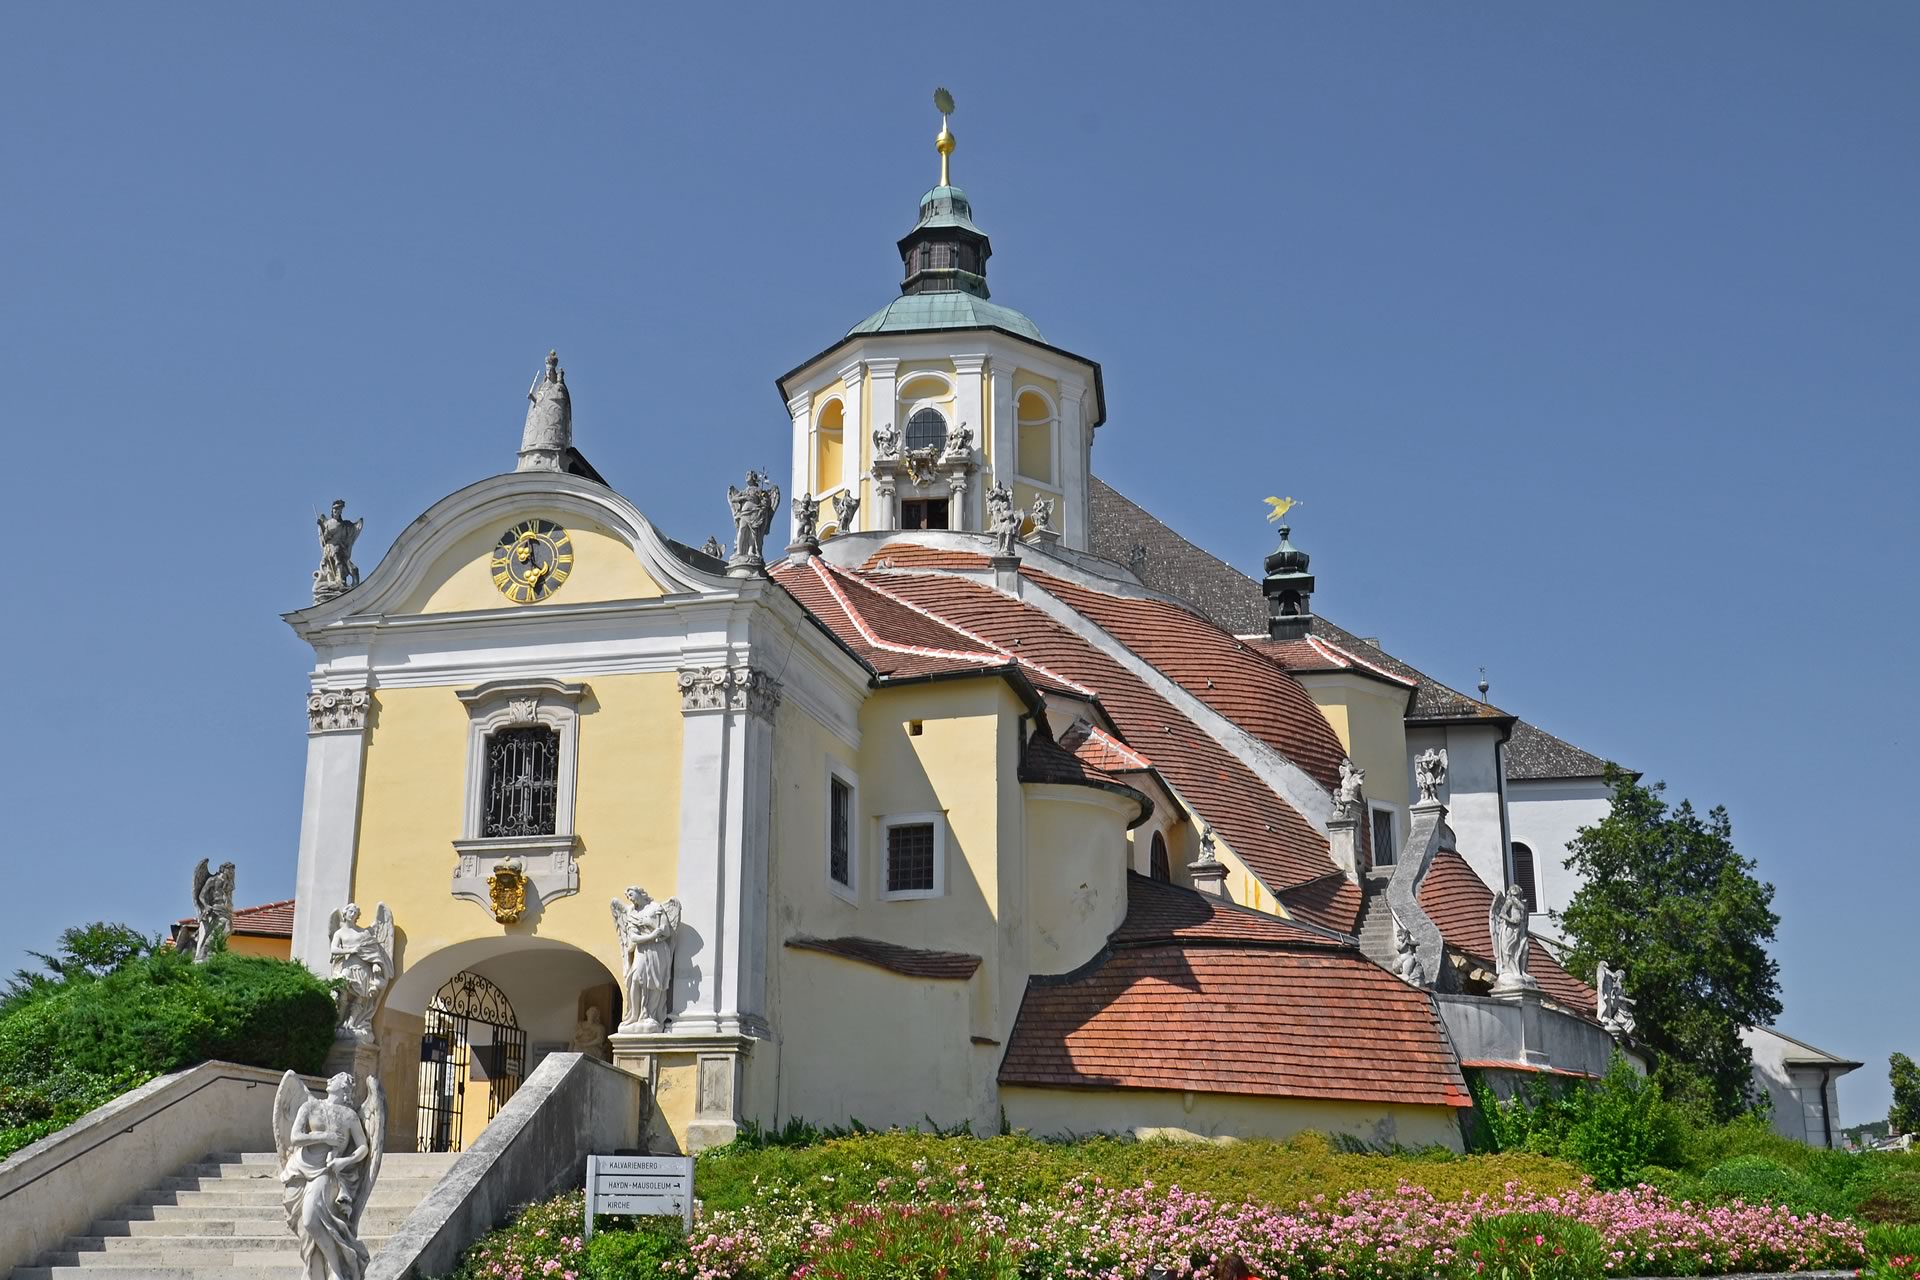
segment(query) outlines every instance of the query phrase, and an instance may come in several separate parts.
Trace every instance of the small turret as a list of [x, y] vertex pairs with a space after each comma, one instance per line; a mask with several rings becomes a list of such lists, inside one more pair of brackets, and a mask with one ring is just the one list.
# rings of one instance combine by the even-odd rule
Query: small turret
[[1308, 633], [1312, 620], [1310, 602], [1316, 581], [1308, 571], [1309, 554], [1295, 548], [1289, 542], [1289, 526], [1279, 526], [1280, 544], [1265, 560], [1266, 573], [1262, 585], [1268, 608], [1268, 629], [1270, 638], [1277, 640], [1300, 639]]

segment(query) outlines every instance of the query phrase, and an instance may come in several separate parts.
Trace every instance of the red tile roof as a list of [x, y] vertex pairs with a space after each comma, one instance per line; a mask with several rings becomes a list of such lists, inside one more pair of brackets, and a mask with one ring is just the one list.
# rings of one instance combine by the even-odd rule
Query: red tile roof
[[816, 555], [800, 565], [785, 561], [772, 570], [772, 576], [879, 676], [905, 679], [957, 672], [1005, 670], [1013, 664], [1005, 654], [970, 640], [950, 627], [877, 594], [855, 576], [836, 570]]
[[975, 954], [921, 949], [858, 936], [822, 938], [801, 935], [786, 939], [785, 946], [799, 950], [811, 950], [869, 964], [904, 976], [937, 979], [969, 980], [982, 964], [982, 958]]
[[[1130, 879], [1129, 916], [1100, 959], [1073, 976], [1030, 981], [998, 1075], [1002, 1085], [1167, 1089], [1277, 1097], [1298, 1097], [1461, 1107], [1471, 1101], [1429, 994], [1410, 987], [1345, 945], [1277, 919], [1229, 907], [1176, 901], [1184, 891]], [[1136, 940], [1170, 933], [1175, 940]]]
[[889, 567], [906, 569], [913, 568], [986, 569], [989, 565], [989, 558], [983, 554], [930, 547], [904, 541], [886, 544], [871, 555], [861, 567], [865, 570]]
[[1084, 721], [1078, 721], [1060, 737], [1060, 745], [1073, 753], [1088, 766], [1107, 772], [1137, 772], [1152, 769], [1152, 761], [1143, 754], [1129, 747], [1104, 731]]
[[1382, 663], [1373, 662], [1321, 636], [1309, 634], [1304, 637], [1290, 640], [1252, 639], [1246, 642], [1259, 653], [1289, 671], [1353, 670], [1363, 672], [1411, 690], [1418, 686], [1418, 680], [1390, 669]]
[[[1437, 853], [1419, 889], [1418, 904], [1439, 929], [1446, 944], [1493, 968], [1493, 950], [1488, 919], [1494, 895], [1461, 855], [1451, 850]], [[1576, 1015], [1593, 1018], [1598, 998], [1593, 989], [1566, 972], [1537, 938], [1529, 938], [1528, 969], [1545, 996]]]
[[1133, 800], [1138, 806], [1138, 815], [1132, 825], [1137, 825], [1151, 816], [1154, 806], [1150, 798], [1125, 782], [1088, 763], [1079, 755], [1064, 748], [1043, 733], [1035, 731], [1026, 742], [1018, 772], [1019, 779], [1023, 782], [1091, 787], [1112, 792]]
[[1110, 938], [1112, 944], [1209, 939], [1236, 942], [1278, 943], [1350, 950], [1351, 939], [1277, 916], [1228, 903], [1184, 887], [1128, 873], [1128, 914]]
[[[232, 932], [239, 935], [292, 938], [293, 930], [294, 906], [296, 900], [288, 899], [254, 906], [236, 908], [234, 912]], [[176, 931], [185, 928], [187, 937], [197, 931], [197, 916], [186, 916], [176, 922]]]
[[1279, 895], [1287, 912], [1303, 920], [1347, 934], [1356, 933], [1364, 903], [1364, 898], [1359, 886], [1348, 880], [1342, 872], [1335, 870], [1320, 878], [1288, 889]]

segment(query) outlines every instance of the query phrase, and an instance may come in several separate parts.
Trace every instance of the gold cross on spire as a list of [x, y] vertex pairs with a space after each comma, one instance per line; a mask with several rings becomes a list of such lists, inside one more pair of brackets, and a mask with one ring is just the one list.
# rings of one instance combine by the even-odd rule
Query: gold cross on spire
[[949, 160], [957, 142], [948, 127], [947, 117], [954, 111], [954, 101], [948, 90], [943, 87], [936, 87], [933, 97], [934, 104], [942, 116], [942, 127], [936, 138], [936, 147], [941, 157], [940, 186], [949, 186]]

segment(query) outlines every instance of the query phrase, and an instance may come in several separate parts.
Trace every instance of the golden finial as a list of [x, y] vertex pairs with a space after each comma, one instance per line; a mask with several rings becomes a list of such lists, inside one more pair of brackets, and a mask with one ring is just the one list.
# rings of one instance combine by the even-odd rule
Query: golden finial
[[936, 147], [941, 157], [941, 167], [940, 186], [949, 186], [949, 159], [955, 148], [956, 141], [948, 126], [947, 117], [954, 111], [954, 101], [948, 90], [943, 87], [936, 87], [933, 97], [934, 104], [942, 116], [942, 127], [936, 138]]

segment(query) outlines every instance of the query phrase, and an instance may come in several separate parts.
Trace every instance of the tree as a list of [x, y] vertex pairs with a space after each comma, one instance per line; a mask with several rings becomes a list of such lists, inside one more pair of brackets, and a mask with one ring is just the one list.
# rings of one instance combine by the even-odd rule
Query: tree
[[124, 924], [94, 922], [65, 929], [60, 936], [56, 953], [28, 952], [43, 964], [46, 973], [23, 969], [17, 970], [7, 989], [0, 997], [0, 1008], [62, 981], [103, 977], [122, 968], [131, 961], [152, 953], [159, 942]]
[[1888, 1116], [1889, 1131], [1894, 1134], [1920, 1132], [1920, 1069], [1908, 1055], [1896, 1052], [1890, 1056], [1889, 1071], [1893, 1100]]
[[1770, 909], [1774, 888], [1753, 876], [1755, 865], [1735, 851], [1727, 810], [1717, 806], [1703, 820], [1687, 801], [1672, 809], [1662, 799], [1665, 783], [1645, 786], [1612, 765], [1605, 776], [1614, 793], [1609, 817], [1576, 833], [1566, 865], [1580, 874], [1584, 884], [1559, 920], [1571, 944], [1566, 967], [1590, 983], [1600, 960], [1625, 967], [1627, 991], [1635, 999], [1636, 1041], [1649, 1055], [1654, 1077], [1668, 1098], [1701, 1106], [1717, 1119], [1728, 1119], [1753, 1105], [1750, 1053], [1740, 1036], [1741, 1028], [1768, 1024], [1781, 1013], [1777, 965], [1766, 952], [1780, 919]]

